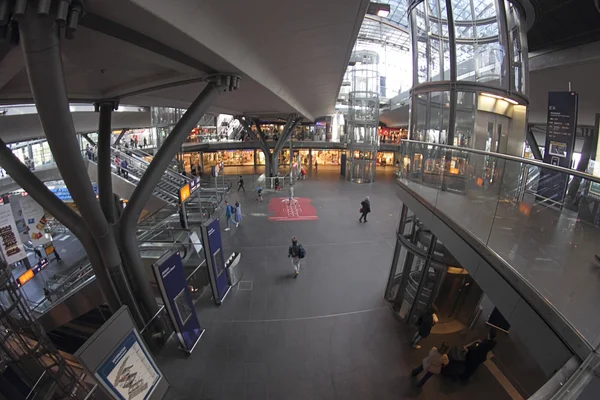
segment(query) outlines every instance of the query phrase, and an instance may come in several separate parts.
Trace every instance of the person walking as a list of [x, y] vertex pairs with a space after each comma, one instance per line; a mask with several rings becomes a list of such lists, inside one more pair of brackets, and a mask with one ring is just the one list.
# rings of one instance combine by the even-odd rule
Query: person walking
[[120, 177], [121, 173], [121, 161], [118, 155], [116, 157], [115, 155], [114, 163], [116, 167], [117, 171], [117, 173]]
[[128, 164], [127, 160], [123, 159], [121, 162], [121, 173], [124, 178], [128, 179]]
[[369, 197], [366, 197], [361, 203], [361, 210], [360, 208], [361, 215], [359, 219], [359, 222], [367, 222], [367, 214], [371, 212], [371, 208], [370, 201]]
[[262, 186], [259, 185], [257, 189], [258, 198], [257, 199], [258, 201], [263, 202], [263, 193], [262, 195], [263, 190]]
[[235, 205], [235, 216], [234, 216], [236, 224], [236, 227], [238, 227], [242, 219], [241, 205], [240, 205], [239, 201], [236, 200]]
[[245, 193], [244, 180], [241, 174], [239, 177], [238, 186], [238, 187], [237, 191], [239, 192], [241, 188]]
[[57, 251], [55, 247], [53, 247], [53, 253], [57, 262], [63, 261], [62, 260]]
[[416, 349], [420, 349], [421, 345], [417, 344], [424, 338], [427, 338], [431, 332], [433, 326], [438, 322], [438, 318], [436, 314], [438, 308], [434, 305], [427, 309], [423, 315], [418, 319], [417, 323], [419, 326], [418, 330], [413, 339], [411, 343], [411, 346]]
[[226, 222], [226, 226], [225, 231], [229, 231], [230, 229], [230, 225], [232, 218], [232, 217], [234, 214], [235, 213], [233, 207], [227, 202], [229, 201], [225, 201], [225, 208]]
[[447, 354], [449, 347], [449, 343], [443, 342], [439, 349], [433, 346], [427, 357], [423, 359], [420, 365], [413, 369], [411, 376], [416, 377], [423, 371], [426, 371], [422, 378], [417, 382], [417, 387], [422, 387], [434, 374], [440, 374], [443, 366], [448, 365], [449, 361]]
[[44, 297], [50, 302], [52, 302], [52, 299], [50, 290], [48, 288], [44, 287], [43, 289]]
[[289, 247], [288, 252], [288, 256], [291, 260], [292, 265], [295, 271], [294, 279], [298, 277], [300, 270], [300, 266], [301, 260], [305, 258], [306, 252], [303, 246], [299, 244], [297, 239], [295, 236], [291, 238], [292, 243]]
[[317, 172], [318, 168], [318, 162], [319, 161], [315, 160], [315, 165], [314, 163], [315, 167], [315, 172]]
[[491, 328], [488, 334], [487, 338], [468, 347], [465, 362], [465, 368], [463, 372], [460, 376], [460, 379], [464, 380], [468, 380], [478, 367], [486, 361], [488, 353], [494, 349], [496, 345], [496, 328]]
[[40, 260], [42, 259], [42, 254], [40, 250], [36, 247], [35, 246], [34, 251], [35, 254], [39, 261]]

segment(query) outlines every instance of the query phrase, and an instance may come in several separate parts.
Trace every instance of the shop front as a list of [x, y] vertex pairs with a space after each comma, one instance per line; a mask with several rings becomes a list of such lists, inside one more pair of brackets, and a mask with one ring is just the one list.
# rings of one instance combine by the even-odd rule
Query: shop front
[[379, 151], [378, 153], [377, 151], [377, 156], [376, 161], [377, 165], [383, 166], [394, 165], [394, 152], [383, 151]]
[[[225, 151], [219, 151], [207, 153], [208, 152], [203, 153], [203, 161], [204, 169], [217, 164], [219, 162], [223, 162], [223, 166], [254, 166], [254, 160], [255, 150], [229, 150]], [[256, 165], [265, 165], [265, 158], [262, 151], [256, 151], [257, 160]], [[188, 153], [184, 156], [184, 161], [187, 154], [193, 154], [195, 153]]]
[[393, 143], [399, 144], [403, 139], [408, 139], [408, 128], [396, 128], [378, 127], [379, 142], [383, 144], [388, 143], [392, 144]]

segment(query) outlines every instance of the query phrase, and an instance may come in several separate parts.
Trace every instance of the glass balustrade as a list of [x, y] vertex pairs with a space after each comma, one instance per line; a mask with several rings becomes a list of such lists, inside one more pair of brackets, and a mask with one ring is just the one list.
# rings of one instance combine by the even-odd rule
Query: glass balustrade
[[595, 311], [595, 305], [600, 302], [600, 266], [594, 256], [600, 253], [600, 179], [588, 174], [548, 166], [540, 162], [514, 157], [412, 141], [405, 141], [401, 150], [401, 165], [397, 179], [435, 208], [467, 231], [506, 262], [548, 302], [570, 322], [595, 349], [600, 342], [600, 317]]

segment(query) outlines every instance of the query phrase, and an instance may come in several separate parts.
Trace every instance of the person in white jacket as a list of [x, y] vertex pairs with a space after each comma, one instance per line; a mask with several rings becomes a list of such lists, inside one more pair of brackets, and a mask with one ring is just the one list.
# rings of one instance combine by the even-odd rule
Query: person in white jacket
[[417, 384], [418, 387], [422, 387], [433, 375], [442, 373], [441, 372], [442, 367], [449, 364], [449, 359], [447, 355], [449, 348], [449, 343], [443, 342], [439, 349], [433, 346], [427, 357], [423, 359], [421, 364], [415, 368], [413, 370], [411, 375], [414, 377], [418, 376], [422, 371], [426, 371], [422, 378], [421, 378]]

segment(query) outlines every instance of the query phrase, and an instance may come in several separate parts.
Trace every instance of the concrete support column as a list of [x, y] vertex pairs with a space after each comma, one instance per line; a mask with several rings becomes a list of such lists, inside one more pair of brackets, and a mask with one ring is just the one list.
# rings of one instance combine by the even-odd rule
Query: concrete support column
[[253, 155], [254, 163], [254, 169], [256, 172], [258, 164], [258, 159], [257, 161], [258, 154], [257, 149], [254, 149], [253, 151], [254, 157]]

